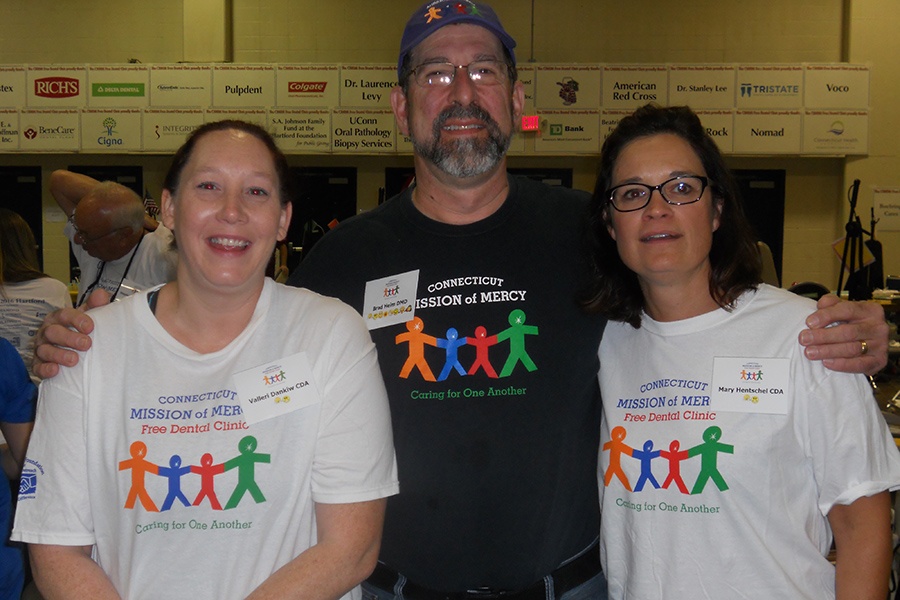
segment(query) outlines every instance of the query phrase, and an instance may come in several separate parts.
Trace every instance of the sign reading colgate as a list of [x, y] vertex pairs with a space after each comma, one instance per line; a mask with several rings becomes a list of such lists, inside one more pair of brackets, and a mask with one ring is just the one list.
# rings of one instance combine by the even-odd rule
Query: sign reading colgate
[[47, 98], [71, 98], [80, 95], [80, 83], [78, 79], [66, 77], [45, 77], [34, 80], [34, 92], [36, 96]]
[[288, 89], [289, 93], [324, 93], [326, 88], [327, 82], [288, 82]]

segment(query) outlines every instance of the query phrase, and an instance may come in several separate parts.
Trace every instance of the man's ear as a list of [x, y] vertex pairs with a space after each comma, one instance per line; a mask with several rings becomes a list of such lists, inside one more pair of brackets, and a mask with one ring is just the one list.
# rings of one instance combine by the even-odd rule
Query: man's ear
[[408, 100], [402, 88], [399, 85], [392, 88], [390, 98], [392, 108], [399, 131], [405, 136], [409, 136], [409, 125], [408, 121], [409, 111]]

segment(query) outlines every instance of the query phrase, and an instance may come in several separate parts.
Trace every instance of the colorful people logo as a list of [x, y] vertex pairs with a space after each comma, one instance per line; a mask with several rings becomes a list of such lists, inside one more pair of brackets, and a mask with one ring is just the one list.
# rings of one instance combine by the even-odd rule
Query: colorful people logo
[[[184, 506], [200, 506], [205, 498], [213, 510], [223, 510], [215, 491], [215, 477], [232, 469], [237, 469], [237, 483], [224, 509], [228, 510], [237, 507], [248, 492], [256, 503], [266, 502], [266, 498], [256, 481], [256, 464], [270, 464], [272, 455], [257, 452], [257, 438], [247, 435], [238, 442], [238, 455], [224, 463], [214, 464], [211, 453], [205, 453], [201, 456], [200, 465], [182, 465], [182, 457], [176, 454], [170, 457], [168, 466], [159, 466], [147, 460], [148, 449], [144, 441], [135, 441], [130, 446], [131, 458], [121, 461], [118, 466], [119, 471], [131, 470], [131, 485], [123, 508], [133, 509], [138, 499], [145, 511], [152, 512], [169, 511], [177, 500]], [[167, 493], [161, 509], [157, 508], [146, 488], [146, 474], [158, 475], [167, 479]], [[200, 492], [191, 504], [182, 491], [182, 478], [188, 474], [200, 475]]]

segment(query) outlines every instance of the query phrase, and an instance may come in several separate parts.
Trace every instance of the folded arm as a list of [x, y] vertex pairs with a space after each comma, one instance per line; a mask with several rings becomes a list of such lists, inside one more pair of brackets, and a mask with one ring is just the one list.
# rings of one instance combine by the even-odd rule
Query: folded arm
[[859, 498], [850, 505], [836, 505], [829, 511], [828, 518], [834, 534], [836, 553], [836, 600], [882, 600], [887, 597], [891, 563], [890, 497], [888, 492], [882, 492], [872, 496]]
[[97, 600], [109, 600], [118, 599], [119, 595], [104, 572], [91, 558], [91, 546], [63, 546], [36, 544], [29, 544], [29, 550], [34, 578], [40, 592], [45, 600], [66, 599], [79, 599], [89, 598]]
[[275, 572], [248, 596], [248, 600], [287, 599], [292, 598], [315, 599], [334, 599], [339, 598], [367, 577], [375, 567], [379, 550], [386, 500], [381, 499], [366, 502], [343, 504], [316, 504], [317, 543]]

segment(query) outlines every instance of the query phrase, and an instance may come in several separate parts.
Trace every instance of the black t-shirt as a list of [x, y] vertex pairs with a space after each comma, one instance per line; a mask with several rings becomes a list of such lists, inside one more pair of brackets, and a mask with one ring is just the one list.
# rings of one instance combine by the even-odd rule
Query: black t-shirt
[[442, 591], [461, 591], [481, 586], [516, 590], [537, 581], [592, 542], [599, 533], [597, 469], [600, 410], [597, 351], [605, 320], [583, 312], [574, 300], [585, 272], [581, 240], [587, 194], [511, 176], [509, 197], [495, 214], [471, 225], [448, 225], [428, 219], [414, 208], [409, 190], [369, 212], [350, 219], [322, 239], [288, 282], [339, 298], [362, 312], [366, 282], [419, 269], [415, 317], [421, 319], [422, 333], [432, 338], [418, 362], [411, 354], [404, 323], [372, 330], [390, 400], [401, 493], [389, 499], [380, 559], [418, 584]]

